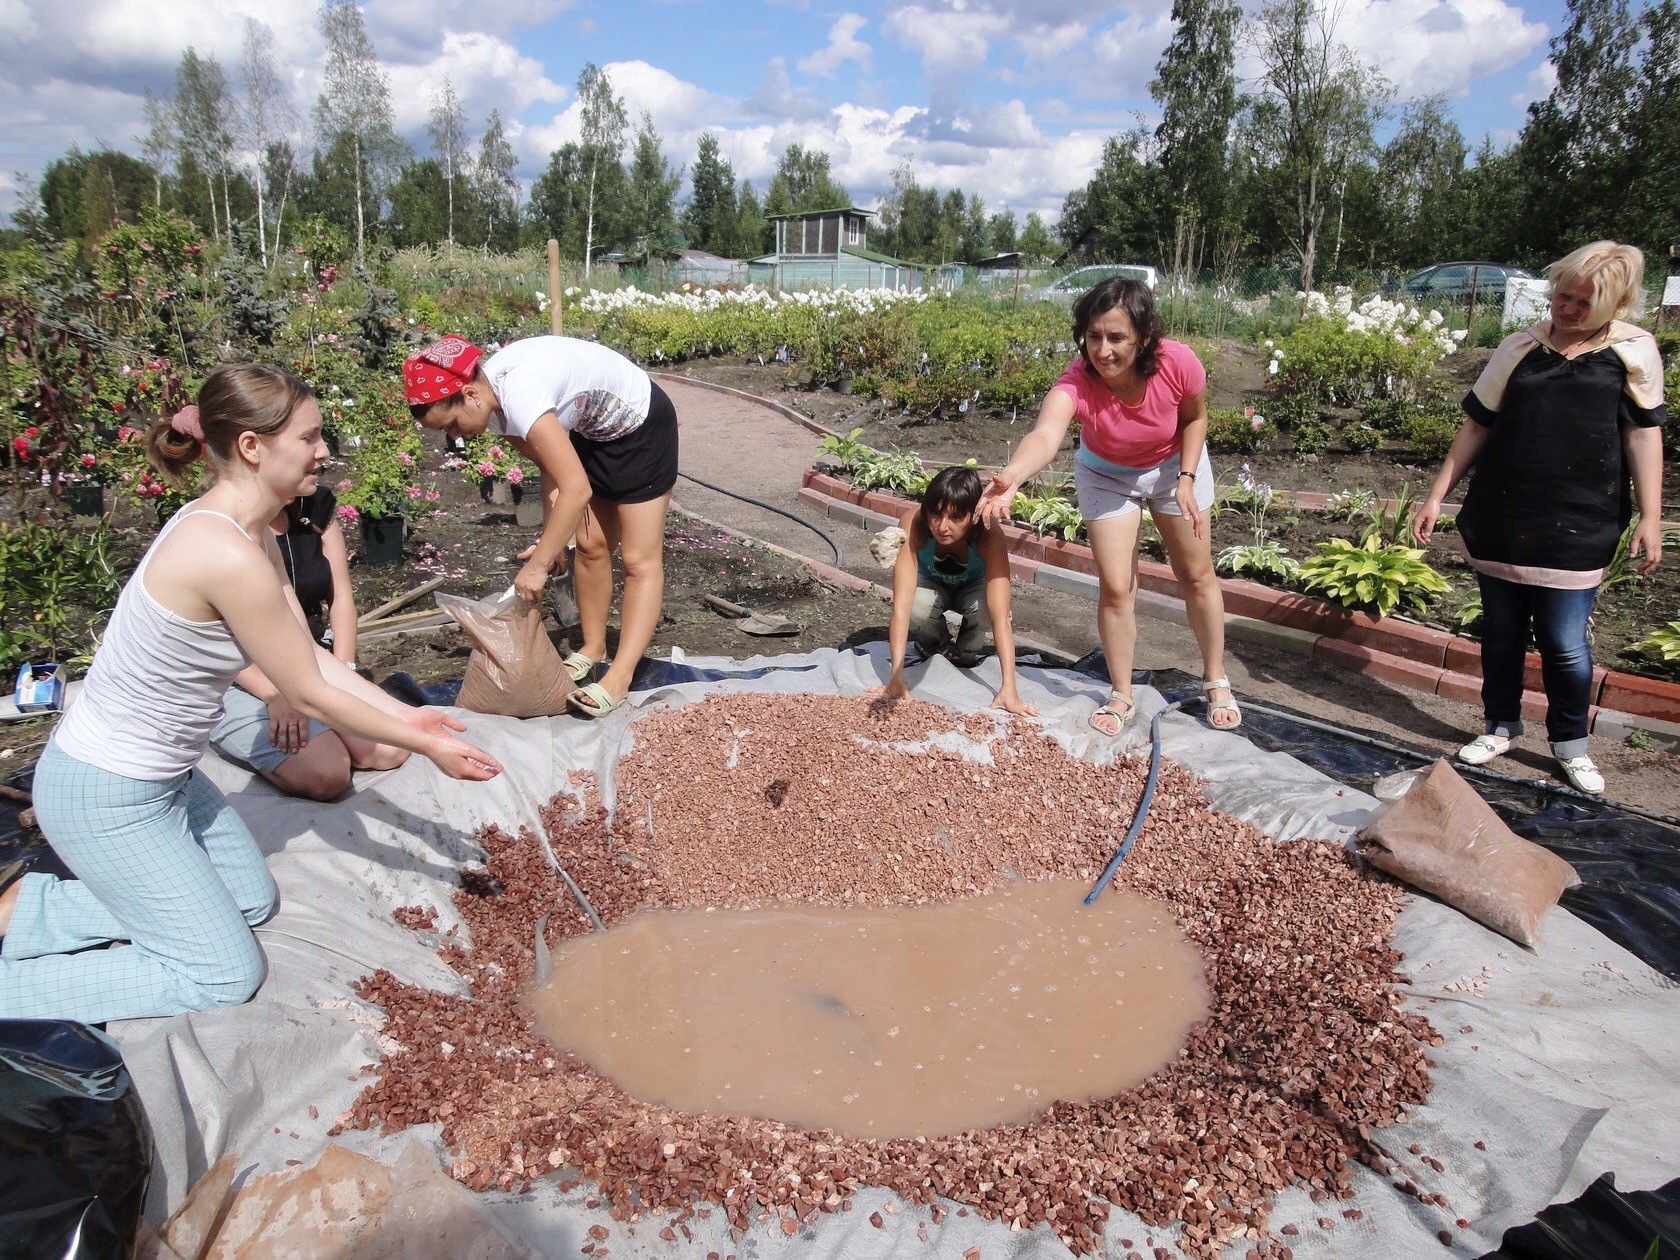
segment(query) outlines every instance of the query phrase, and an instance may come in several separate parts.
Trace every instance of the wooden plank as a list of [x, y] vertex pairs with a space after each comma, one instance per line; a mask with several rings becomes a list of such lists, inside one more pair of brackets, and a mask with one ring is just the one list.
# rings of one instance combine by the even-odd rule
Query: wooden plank
[[419, 598], [439, 588], [446, 579], [441, 575], [404, 592], [383, 604], [360, 616], [358, 620], [358, 629], [367, 628], [383, 618]]

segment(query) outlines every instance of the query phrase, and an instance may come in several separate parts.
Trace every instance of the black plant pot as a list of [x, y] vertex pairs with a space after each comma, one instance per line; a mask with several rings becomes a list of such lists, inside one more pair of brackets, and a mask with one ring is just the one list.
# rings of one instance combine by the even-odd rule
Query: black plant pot
[[364, 514], [361, 519], [365, 563], [376, 567], [400, 563], [402, 555], [402, 544], [405, 521], [403, 516], [385, 517], [371, 517]]

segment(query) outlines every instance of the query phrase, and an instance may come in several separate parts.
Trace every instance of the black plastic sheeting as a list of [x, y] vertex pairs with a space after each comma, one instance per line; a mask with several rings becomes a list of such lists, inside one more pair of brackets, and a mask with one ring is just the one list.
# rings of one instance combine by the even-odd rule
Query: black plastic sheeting
[[[1569, 860], [1583, 882], [1564, 893], [1560, 904], [1669, 978], [1680, 982], [1680, 820], [1588, 796], [1560, 784], [1518, 778], [1455, 763], [1454, 767], [1514, 831]], [[1286, 707], [1244, 699], [1242, 734], [1261, 750], [1284, 752], [1341, 783], [1367, 793], [1379, 777], [1432, 764], [1444, 750], [1415, 748], [1360, 732], [1341, 729]], [[1180, 671], [1137, 672], [1135, 681], [1153, 686], [1170, 701], [1181, 700], [1192, 713], [1200, 712], [1200, 681]], [[1100, 652], [1074, 665], [1076, 671], [1107, 680]]]
[[0, 1254], [43, 1260], [120, 1260], [129, 1254], [141, 1217], [150, 1173], [151, 1133], [116, 1044], [92, 1027], [68, 1021], [0, 1020]]
[[1576, 1200], [1544, 1209], [1534, 1222], [1507, 1231], [1499, 1248], [1484, 1255], [1480, 1260], [1645, 1260], [1649, 1257], [1669, 1258], [1680, 1256], [1680, 1180], [1672, 1181], [1655, 1191], [1623, 1193], [1615, 1189], [1614, 1174], [1605, 1173]]

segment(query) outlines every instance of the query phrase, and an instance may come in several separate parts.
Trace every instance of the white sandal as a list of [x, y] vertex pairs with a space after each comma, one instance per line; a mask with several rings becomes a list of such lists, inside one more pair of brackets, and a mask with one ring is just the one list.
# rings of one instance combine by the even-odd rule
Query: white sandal
[[[1214, 729], [1224, 731], [1234, 731], [1242, 725], [1242, 715], [1233, 693], [1227, 701], [1214, 702], [1211, 691], [1218, 689], [1232, 690], [1227, 676], [1216, 679], [1203, 681], [1202, 690], [1207, 699], [1209, 723]], [[1234, 715], [1235, 720], [1222, 724], [1215, 718], [1222, 713], [1228, 713]]]
[[[1109, 738], [1115, 738], [1124, 733], [1136, 712], [1135, 702], [1121, 695], [1116, 691], [1111, 691], [1106, 701], [1091, 714], [1088, 723], [1095, 732]], [[1116, 729], [1111, 732], [1098, 724], [1099, 719], [1106, 715], [1112, 717], [1117, 721]]]

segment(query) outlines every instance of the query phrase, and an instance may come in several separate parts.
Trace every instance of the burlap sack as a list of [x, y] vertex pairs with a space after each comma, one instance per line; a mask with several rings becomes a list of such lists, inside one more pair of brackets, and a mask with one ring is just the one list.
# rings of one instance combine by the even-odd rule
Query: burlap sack
[[460, 624], [474, 644], [456, 704], [469, 710], [517, 717], [552, 716], [566, 711], [566, 697], [572, 689], [571, 680], [543, 626], [541, 604], [521, 602], [511, 589], [499, 596], [477, 601], [442, 593], [436, 596], [437, 604]]
[[1441, 899], [1490, 928], [1522, 944], [1538, 947], [1544, 915], [1566, 888], [1579, 881], [1574, 868], [1564, 859], [1513, 833], [1444, 758], [1420, 776], [1413, 786], [1369, 825], [1356, 842], [1356, 851], [1378, 868]]

